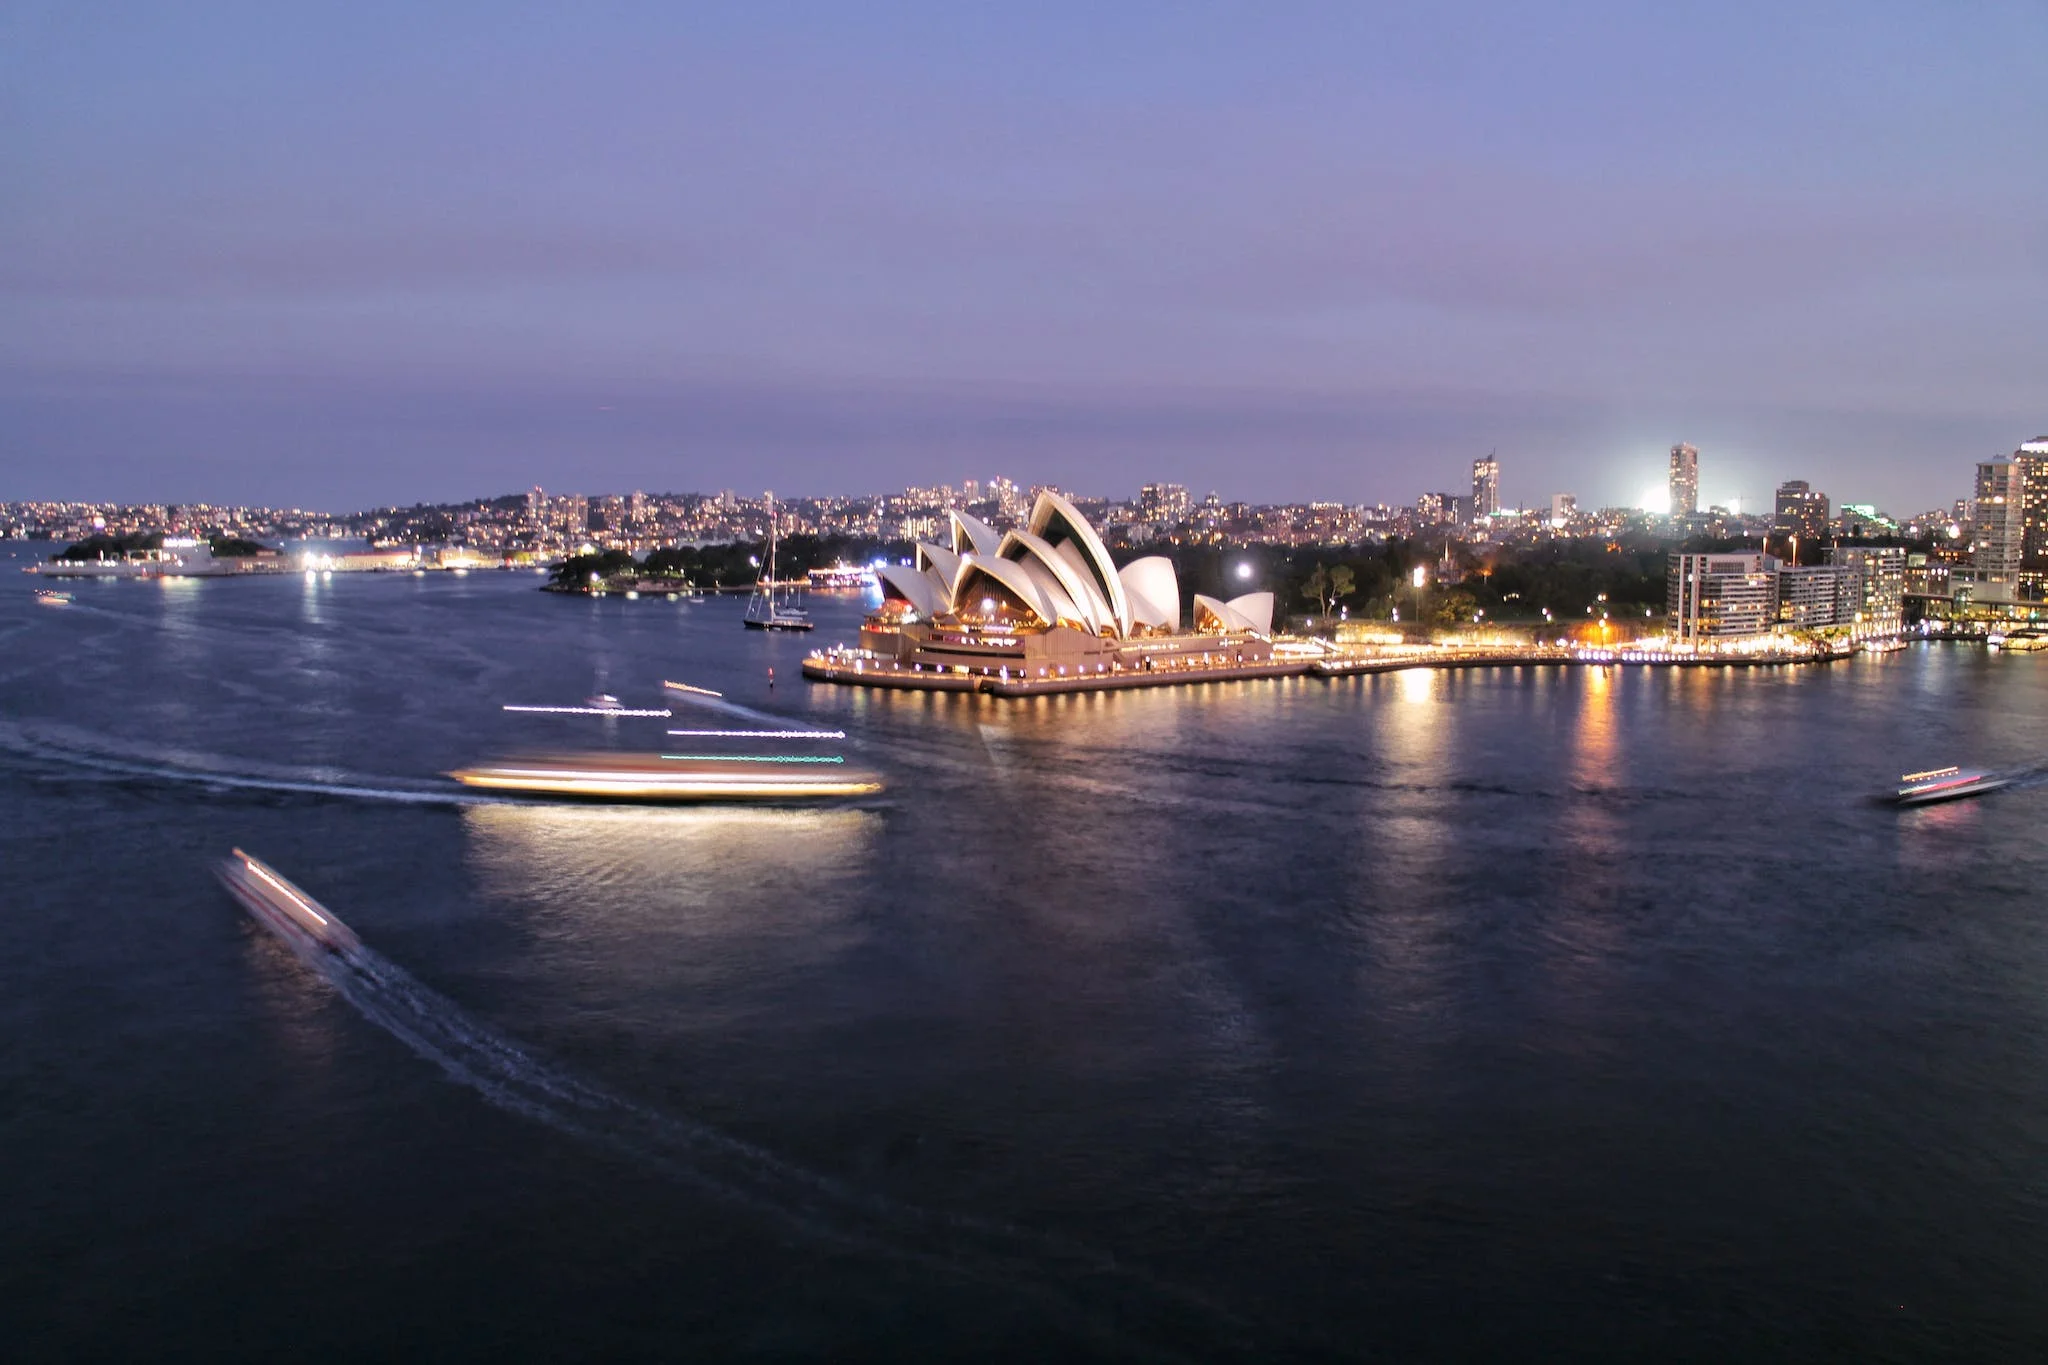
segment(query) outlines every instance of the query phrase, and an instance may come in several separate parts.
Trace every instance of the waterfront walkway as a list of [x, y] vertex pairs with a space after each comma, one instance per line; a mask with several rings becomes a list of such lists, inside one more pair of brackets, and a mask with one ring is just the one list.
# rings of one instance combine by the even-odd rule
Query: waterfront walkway
[[1313, 676], [1331, 679], [1420, 668], [1459, 669], [1535, 666], [1774, 667], [1831, 662], [1848, 656], [1847, 652], [1823, 653], [1763, 652], [1699, 656], [1611, 647], [1528, 646], [1463, 649], [1426, 647], [1321, 654], [1295, 653], [1258, 663], [1179, 662], [1152, 669], [1124, 669], [1104, 665], [1034, 677], [1019, 676], [1002, 669], [984, 673], [903, 664], [856, 650], [840, 648], [813, 653], [802, 664], [803, 675], [813, 680], [884, 689], [973, 693], [1012, 697], [1193, 685], [1202, 683]]

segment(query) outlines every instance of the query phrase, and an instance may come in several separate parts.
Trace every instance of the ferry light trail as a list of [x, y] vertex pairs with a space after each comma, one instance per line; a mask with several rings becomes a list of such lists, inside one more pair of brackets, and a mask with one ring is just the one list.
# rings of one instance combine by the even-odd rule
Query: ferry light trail
[[664, 680], [663, 686], [674, 690], [717, 698], [722, 698], [723, 694], [717, 691], [670, 680]]
[[751, 738], [830, 739], [845, 739], [845, 732], [834, 730], [787, 730], [671, 729], [666, 732], [671, 736], [688, 737]]
[[504, 705], [502, 709], [508, 712], [666, 718], [672, 717], [673, 712], [667, 709], [642, 709], [577, 706]]
[[775, 763], [806, 764], [842, 764], [846, 760], [841, 756], [785, 755], [769, 755], [765, 756], [741, 755], [661, 754], [663, 760], [698, 762]]
[[327, 925], [329, 921], [288, 887], [251, 859], [244, 857], [245, 868], [267, 882], [323, 925]]

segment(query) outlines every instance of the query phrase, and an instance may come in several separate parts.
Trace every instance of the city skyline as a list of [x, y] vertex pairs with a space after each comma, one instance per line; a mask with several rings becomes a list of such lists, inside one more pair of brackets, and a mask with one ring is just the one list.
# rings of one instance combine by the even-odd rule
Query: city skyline
[[2032, 6], [1660, 13], [1597, 5], [1542, 18], [1480, 7], [1405, 16], [1310, 8], [1284, 19], [1135, 6], [1108, 23], [1073, 5], [968, 15], [940, 6], [529, 14], [228, 6], [128, 10], [113, 24], [55, 6], [8, 19], [7, 260], [0, 268], [0, 494], [360, 506], [520, 486], [800, 486], [825, 494], [945, 479], [961, 468], [1028, 467], [1057, 484], [1167, 479], [1240, 497], [1405, 500], [1404, 480], [1461, 489], [1470, 460], [1500, 449], [1504, 502], [1531, 505], [1568, 488], [1587, 506], [1634, 502], [1675, 441], [1701, 450], [1700, 503], [1766, 504], [1786, 472], [1901, 509], [1941, 501], [1954, 469], [2042, 428], [2048, 208], [2028, 90], [2048, 46], [2048, 17]]

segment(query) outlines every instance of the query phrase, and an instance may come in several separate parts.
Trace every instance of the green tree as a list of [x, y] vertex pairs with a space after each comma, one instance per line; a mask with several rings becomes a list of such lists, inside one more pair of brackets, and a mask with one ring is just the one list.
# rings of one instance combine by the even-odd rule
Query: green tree
[[1332, 614], [1337, 603], [1352, 594], [1356, 587], [1356, 574], [1351, 566], [1342, 564], [1330, 565], [1318, 563], [1304, 582], [1302, 590], [1304, 597], [1318, 605], [1324, 617]]
[[589, 592], [593, 582], [637, 568], [637, 563], [630, 553], [618, 550], [607, 550], [597, 554], [572, 556], [554, 569], [552, 577], [553, 584], [560, 590]]
[[1354, 570], [1348, 565], [1340, 564], [1332, 567], [1329, 572], [1329, 605], [1324, 609], [1327, 616], [1330, 608], [1352, 594], [1356, 586]]
[[1476, 619], [1478, 603], [1473, 594], [1463, 589], [1454, 589], [1439, 595], [1433, 606], [1432, 619], [1439, 627], [1470, 623]]
[[1321, 607], [1328, 600], [1331, 578], [1328, 567], [1318, 563], [1303, 584], [1302, 595], [1309, 601]]

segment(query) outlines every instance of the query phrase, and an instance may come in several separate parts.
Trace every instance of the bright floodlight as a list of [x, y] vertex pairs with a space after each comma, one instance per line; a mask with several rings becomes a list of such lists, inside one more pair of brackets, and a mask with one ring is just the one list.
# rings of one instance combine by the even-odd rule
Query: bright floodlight
[[1652, 515], [1668, 515], [1671, 509], [1670, 492], [1668, 485], [1654, 485], [1643, 494], [1641, 504], [1643, 510]]
[[1251, 578], [1253, 571], [1252, 566], [1248, 563], [1240, 563], [1237, 568], [1237, 576], [1241, 579], [1247, 579]]
[[1425, 566], [1418, 565], [1414, 569], [1412, 575], [1412, 584], [1418, 589], [1424, 587], [1426, 583], [1427, 571]]

